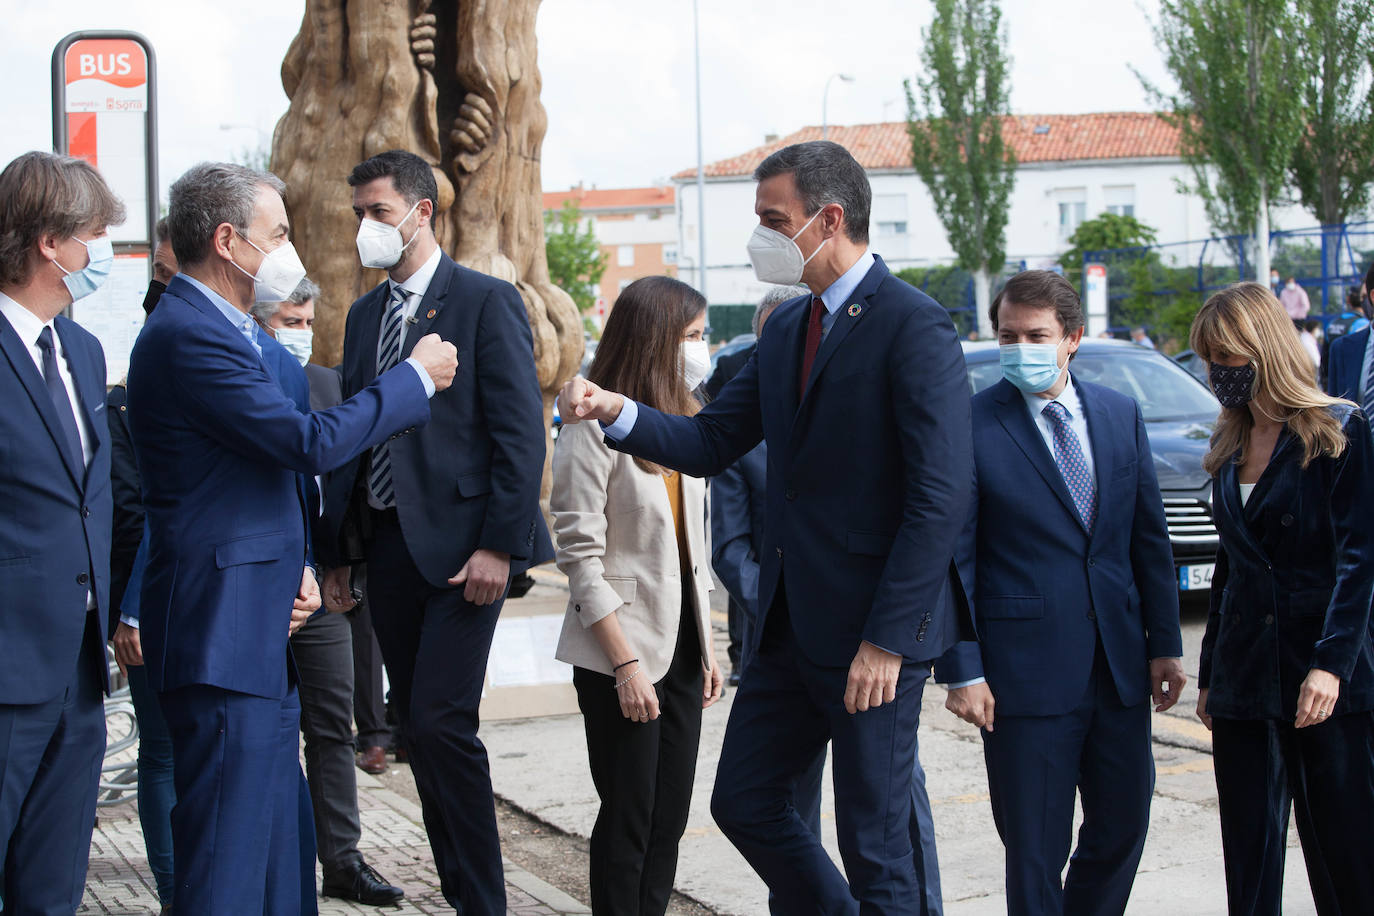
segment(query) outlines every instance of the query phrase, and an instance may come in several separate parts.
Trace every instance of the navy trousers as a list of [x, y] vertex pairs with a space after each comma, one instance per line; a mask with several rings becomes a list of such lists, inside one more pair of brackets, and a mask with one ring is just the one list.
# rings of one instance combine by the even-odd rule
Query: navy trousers
[[9, 916], [69, 916], [81, 905], [96, 807], [97, 787], [105, 746], [105, 724], [97, 660], [103, 663], [103, 649], [95, 620], [88, 614], [86, 633], [66, 690], [45, 703], [26, 705], [0, 705], [0, 866], [4, 872], [0, 893], [0, 913]]
[[368, 554], [368, 600], [391, 687], [391, 698], [416, 782], [425, 825], [445, 899], [463, 916], [499, 916], [506, 912], [505, 885], [487, 753], [477, 734], [482, 686], [492, 639], [504, 597], [489, 606], [476, 606], [463, 599], [463, 588], [433, 588], [415, 567], [393, 513], [381, 513]]
[[315, 911], [313, 836], [302, 837], [302, 827], [309, 833], [309, 799], [299, 761], [299, 701], [294, 687], [283, 699], [271, 699], [196, 684], [158, 695], [173, 743], [176, 798], [172, 822], [176, 882], [174, 908], [180, 913], [238, 916], [249, 913], [271, 916], [294, 916]]
[[[1081, 914], [1121, 914], [1125, 910], [1146, 837], [1154, 779], [1149, 702], [1123, 706], [1100, 646], [1084, 697], [1074, 710], [1059, 716], [997, 716], [993, 732], [982, 731], [994, 820], [1006, 849], [1006, 889], [1008, 916], [1077, 916]], [[1072, 843], [1075, 795], [1081, 795], [1084, 819], [1063, 886], [1059, 880]]]
[[1374, 818], [1374, 713], [1367, 711], [1336, 716], [1318, 725], [1297, 729], [1289, 721], [1213, 719], [1214, 764], [1221, 822], [1229, 911], [1234, 916], [1278, 916], [1282, 907], [1283, 876], [1290, 810], [1296, 810], [1297, 826], [1317, 913], [1324, 916], [1374, 913], [1374, 846], [1370, 833]]
[[[811, 665], [797, 647], [781, 601], [770, 613], [763, 640], [741, 683], [728, 722], [712, 800], [712, 812], [717, 824], [770, 888], [777, 911], [792, 914], [913, 914], [921, 911], [921, 893], [914, 862], [910, 828], [912, 776], [923, 683], [929, 668], [912, 663], [903, 664], [894, 702], [851, 716], [842, 705], [849, 669]], [[815, 761], [829, 740], [832, 749], [837, 833], [847, 882], [794, 805], [798, 779]]]

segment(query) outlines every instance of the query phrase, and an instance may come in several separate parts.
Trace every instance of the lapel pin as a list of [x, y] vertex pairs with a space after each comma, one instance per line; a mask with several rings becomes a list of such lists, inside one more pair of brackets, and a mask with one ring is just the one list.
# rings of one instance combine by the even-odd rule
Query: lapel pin
[[426, 313], [426, 319], [433, 319], [437, 312], [433, 308]]
[[863, 309], [858, 303], [849, 305], [847, 312], [850, 317], [858, 317]]

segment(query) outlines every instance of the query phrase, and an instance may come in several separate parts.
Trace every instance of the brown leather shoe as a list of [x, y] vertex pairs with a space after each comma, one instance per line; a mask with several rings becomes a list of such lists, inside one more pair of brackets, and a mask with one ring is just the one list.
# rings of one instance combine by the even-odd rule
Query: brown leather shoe
[[358, 755], [357, 764], [360, 769], [372, 775], [379, 775], [387, 771], [386, 751], [382, 746], [374, 745], [366, 748]]

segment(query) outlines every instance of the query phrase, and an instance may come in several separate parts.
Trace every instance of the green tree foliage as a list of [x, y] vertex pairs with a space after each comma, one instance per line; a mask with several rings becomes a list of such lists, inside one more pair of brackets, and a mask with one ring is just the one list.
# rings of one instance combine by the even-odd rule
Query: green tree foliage
[[1131, 216], [1104, 212], [1095, 218], [1081, 222], [1069, 240], [1070, 247], [1060, 258], [1060, 264], [1064, 269], [1066, 278], [1076, 287], [1081, 288], [1083, 277], [1083, 259], [1086, 252], [1139, 248], [1155, 244], [1158, 236], [1153, 228]]
[[961, 267], [952, 265], [929, 267], [908, 267], [895, 271], [895, 276], [927, 294], [950, 312], [960, 336], [978, 328], [977, 316], [967, 309], [968, 289], [972, 279], [970, 273]]
[[1002, 120], [1009, 112], [1009, 58], [997, 0], [933, 0], [934, 14], [930, 28], [923, 30], [922, 71], [914, 91], [910, 80], [905, 81], [913, 166], [932, 196], [935, 208], [961, 266], [973, 273], [979, 325], [990, 334], [986, 316], [991, 276], [1001, 269], [1005, 260], [1005, 235], [1009, 196], [1015, 181], [1015, 158], [1002, 137]]
[[1255, 277], [1266, 282], [1269, 268], [1269, 208], [1283, 187], [1303, 123], [1297, 15], [1292, 0], [1160, 0], [1160, 19], [1154, 26], [1154, 35], [1179, 90], [1168, 94], [1136, 73], [1149, 93], [1170, 110], [1170, 121], [1180, 129], [1181, 151], [1193, 174], [1192, 190], [1202, 197], [1214, 227], [1229, 233], [1254, 233]]
[[1374, 45], [1374, 0], [1297, 0], [1299, 31], [1288, 39], [1296, 48], [1301, 84], [1302, 117], [1307, 129], [1300, 134], [1291, 161], [1290, 176], [1303, 205], [1324, 225], [1337, 225], [1363, 210], [1370, 198], [1370, 185], [1374, 178]]
[[574, 201], [568, 200], [558, 212], [545, 211], [545, 243], [550, 279], [573, 298], [580, 312], [588, 312], [595, 304], [597, 286], [606, 268], [606, 260], [590, 227], [584, 230], [580, 227], [581, 217], [580, 209]]

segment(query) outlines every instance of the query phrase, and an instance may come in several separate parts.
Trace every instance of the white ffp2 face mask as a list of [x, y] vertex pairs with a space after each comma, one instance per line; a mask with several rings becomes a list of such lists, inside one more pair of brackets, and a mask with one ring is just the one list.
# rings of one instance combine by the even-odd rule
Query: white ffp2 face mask
[[240, 271], [254, 280], [255, 302], [282, 302], [287, 300], [306, 276], [306, 270], [289, 239], [270, 252], [265, 252], [244, 235], [238, 233], [248, 244], [265, 256], [255, 274], [251, 274], [236, 262], [231, 261]]
[[710, 351], [708, 343], [703, 340], [684, 340], [681, 345], [682, 365], [682, 373], [684, 382], [689, 390], [693, 391], [704, 382], [710, 371]]
[[356, 238], [356, 244], [362, 265], [369, 268], [389, 269], [398, 263], [409, 244], [418, 236], [418, 229], [409, 242], [404, 241], [399, 227], [405, 223], [418, 207], [418, 200], [396, 226], [375, 220], [365, 218], [361, 220]]
[[313, 349], [313, 333], [311, 329], [277, 328], [274, 332], [278, 343], [300, 362], [303, 367], [309, 362]]
[[816, 256], [830, 239], [824, 239], [811, 255], [804, 257], [795, 240], [812, 224], [822, 211], [818, 210], [792, 238], [761, 224], [755, 228], [747, 246], [748, 252], [757, 278], [762, 282], [784, 285], [795, 285], [801, 282], [805, 266]]

